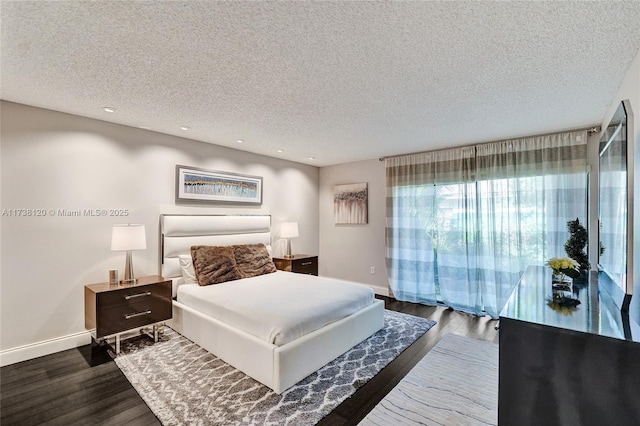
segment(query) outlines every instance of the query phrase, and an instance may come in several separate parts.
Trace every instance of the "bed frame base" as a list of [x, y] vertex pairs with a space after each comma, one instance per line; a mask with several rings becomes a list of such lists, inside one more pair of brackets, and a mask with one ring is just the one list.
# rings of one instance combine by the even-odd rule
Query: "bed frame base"
[[289, 388], [373, 334], [384, 326], [384, 301], [375, 299], [374, 304], [351, 315], [281, 346], [277, 346], [266, 342], [188, 307], [173, 300], [173, 319], [167, 322], [168, 326], [229, 364], [280, 394]]

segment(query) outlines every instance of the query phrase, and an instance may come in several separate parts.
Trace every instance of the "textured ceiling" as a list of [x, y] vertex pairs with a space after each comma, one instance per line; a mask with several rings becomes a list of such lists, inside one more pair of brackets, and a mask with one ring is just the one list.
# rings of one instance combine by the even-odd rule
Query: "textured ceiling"
[[[1, 98], [7, 100], [151, 130], [313, 165], [323, 166], [392, 155], [590, 126], [600, 123], [640, 45], [640, 2], [163, 2], [149, 1], [127, 2], [16, 2], [3, 0], [0, 5], [1, 31]], [[104, 105], [116, 108], [115, 114], [102, 111]]]

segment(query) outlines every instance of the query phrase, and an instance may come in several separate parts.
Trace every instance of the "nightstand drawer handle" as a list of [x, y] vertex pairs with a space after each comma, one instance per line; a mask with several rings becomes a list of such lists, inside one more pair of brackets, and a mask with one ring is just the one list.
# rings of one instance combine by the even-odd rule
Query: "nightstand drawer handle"
[[151, 314], [152, 311], [150, 310], [146, 310], [148, 311], [140, 312], [132, 314], [125, 315], [125, 319], [129, 319], [140, 316], [147, 315]]
[[301, 263], [301, 266], [305, 266], [310, 265], [313, 263], [311, 261], [307, 262]]
[[152, 294], [149, 290], [148, 292], [136, 294], [128, 295], [124, 297], [126, 300], [130, 300], [130, 299], [139, 297], [148, 296]]

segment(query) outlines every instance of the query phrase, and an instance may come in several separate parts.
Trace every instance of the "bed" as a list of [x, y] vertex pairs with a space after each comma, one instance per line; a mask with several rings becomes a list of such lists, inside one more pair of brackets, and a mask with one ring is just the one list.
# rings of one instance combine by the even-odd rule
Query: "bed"
[[[271, 243], [271, 217], [267, 215], [160, 215], [160, 255], [161, 275], [173, 282], [173, 318], [167, 323], [171, 328], [236, 368], [280, 394], [304, 378], [351, 348], [383, 327], [384, 321], [384, 303], [374, 298], [357, 307], [349, 306], [350, 314], [338, 314], [339, 318], [309, 332], [303, 330], [286, 337], [279, 336], [271, 325], [265, 326], [270, 337], [266, 338], [259, 331], [230, 324], [229, 314], [220, 315], [190, 300], [198, 297], [200, 292], [219, 291], [212, 299], [221, 302], [217, 309], [252, 297], [233, 296], [241, 283], [251, 295], [251, 285], [261, 285], [262, 293], [253, 290], [254, 299], [265, 299], [265, 306], [270, 307], [290, 298], [287, 291], [294, 289], [296, 284], [307, 286], [318, 294], [317, 288], [334, 289], [344, 281], [280, 271], [269, 274], [227, 283], [204, 286], [185, 284], [179, 257], [190, 254], [191, 246], [225, 246], [247, 244], [263, 244], [269, 248]], [[332, 298], [337, 291], [322, 292], [330, 296], [329, 305], [343, 307], [351, 304], [351, 295], [345, 303]], [[265, 291], [265, 280], [282, 282], [280, 290]], [[281, 319], [286, 320], [290, 313], [278, 314]], [[297, 306], [299, 301], [282, 305]], [[304, 308], [297, 310], [303, 312], [311, 310]], [[303, 296], [299, 299], [316, 299]]]

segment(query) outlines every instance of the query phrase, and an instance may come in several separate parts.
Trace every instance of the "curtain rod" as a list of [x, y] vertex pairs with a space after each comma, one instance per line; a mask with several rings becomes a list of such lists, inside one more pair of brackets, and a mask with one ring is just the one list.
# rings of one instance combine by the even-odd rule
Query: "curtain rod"
[[[561, 132], [553, 132], [521, 137], [515, 139], [538, 137], [553, 135], [563, 133], [568, 133], [573, 132], [582, 131], [586, 130], [588, 134], [598, 133], [602, 130], [600, 126], [597, 125], [588, 127], [569, 130]], [[417, 152], [380, 157], [378, 161], [383, 161], [386, 159], [399, 157], [407, 155], [412, 155], [428, 153], [429, 152], [440, 151], [441, 149], [436, 150], [424, 151]], [[487, 144], [507, 141], [513, 139], [503, 139], [501, 140], [491, 141], [487, 142], [470, 144], [466, 145], [451, 147], [442, 149], [458, 148], [462, 148], [482, 145]]]

